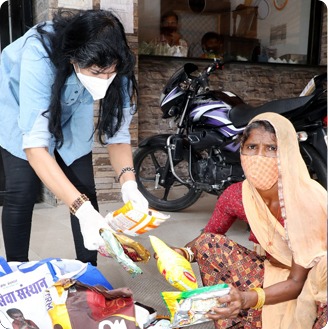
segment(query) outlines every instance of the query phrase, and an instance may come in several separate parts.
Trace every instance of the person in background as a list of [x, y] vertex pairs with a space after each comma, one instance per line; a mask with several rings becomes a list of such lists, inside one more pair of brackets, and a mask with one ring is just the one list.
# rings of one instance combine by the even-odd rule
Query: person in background
[[[201, 234], [182, 248], [172, 248], [191, 261], [197, 261], [204, 286], [226, 283], [230, 285], [231, 290], [229, 295], [218, 298], [218, 303], [227, 305], [221, 308], [214, 307], [207, 317], [215, 321], [216, 328], [311, 329], [322, 329], [327, 323], [327, 191], [317, 182], [311, 178], [300, 152], [296, 131], [290, 121], [282, 116], [274, 113], [265, 113], [255, 117], [246, 128], [241, 138], [241, 162], [246, 178], [243, 182], [236, 183], [227, 188], [219, 198], [212, 216]], [[262, 248], [263, 252], [252, 251], [228, 238], [225, 234], [237, 218], [247, 222], [251, 229], [249, 239]]]
[[224, 55], [224, 40], [222, 36], [215, 32], [208, 32], [203, 35], [203, 36], [201, 40], [201, 45], [203, 52], [201, 56], [201, 58], [211, 59], [215, 58], [224, 60], [223, 59]]
[[155, 54], [162, 55], [168, 55], [172, 56], [183, 57], [187, 56], [188, 52], [188, 46], [187, 42], [183, 39], [181, 35], [178, 31], [179, 21], [178, 15], [173, 11], [169, 11], [161, 16], [160, 27], [160, 37], [158, 41], [157, 39]]
[[12, 328], [15, 329], [39, 329], [39, 327], [31, 320], [25, 319], [24, 315], [23, 315], [22, 311], [16, 308], [11, 308], [6, 311], [8, 315], [9, 316], [14, 320], [12, 323]]
[[[4, 168], [6, 190], [2, 213], [2, 227], [7, 261], [28, 261], [28, 256], [33, 210], [41, 180], [45, 186], [69, 207], [71, 215], [71, 222], [77, 258], [81, 261], [97, 265], [97, 249], [105, 243], [99, 234], [99, 228], [108, 228], [107, 220], [98, 212], [98, 208], [92, 160], [93, 135], [97, 134], [100, 143], [106, 146], [112, 166], [121, 184], [123, 202], [131, 201], [138, 208], [148, 211], [148, 203], [137, 188], [134, 172], [129, 130], [129, 126], [135, 111], [136, 81], [134, 73], [135, 57], [128, 45], [123, 26], [117, 17], [107, 10], [89, 10], [75, 13], [60, 11], [55, 14], [52, 21], [41, 23], [27, 31], [25, 35], [3, 49], [1, 56], [0, 77], [0, 117], [2, 124], [0, 132], [0, 147]], [[99, 118], [94, 128], [94, 101], [99, 101]]]

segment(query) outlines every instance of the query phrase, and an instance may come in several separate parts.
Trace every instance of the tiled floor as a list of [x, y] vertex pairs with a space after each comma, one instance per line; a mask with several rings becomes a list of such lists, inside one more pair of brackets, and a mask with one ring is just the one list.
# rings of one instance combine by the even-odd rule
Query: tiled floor
[[[75, 256], [69, 218], [69, 212], [66, 206], [62, 205], [55, 207], [42, 203], [36, 205], [33, 218], [33, 223], [30, 250], [30, 260], [36, 260], [51, 257], [56, 257], [74, 259]], [[99, 256], [98, 262], [99, 268], [111, 283], [115, 287], [129, 286], [133, 291], [135, 300], [155, 308], [159, 314], [168, 314], [160, 294], [161, 291], [175, 291], [176, 289], [170, 286], [160, 274], [157, 268], [156, 262], [153, 258], [146, 264], [138, 264], [143, 271], [142, 275], [132, 278], [115, 260]], [[168, 213], [171, 217], [159, 227], [152, 231], [151, 234], [156, 236], [169, 245], [176, 246], [182, 246], [197, 236], [208, 220], [214, 208], [216, 197], [208, 195], [203, 195], [199, 201], [191, 207], [183, 211], [176, 213]], [[242, 223], [237, 223], [228, 231], [228, 236], [240, 243], [246, 246], [251, 247], [248, 237], [247, 227]], [[113, 210], [120, 208], [124, 204], [120, 203], [102, 203], [100, 206], [100, 212], [104, 215]], [[150, 234], [145, 234], [134, 239], [142, 244], [153, 254], [148, 235]], [[0, 256], [4, 256], [4, 250], [2, 237], [2, 233], [0, 236]], [[213, 323], [205, 323], [192, 328], [200, 327], [202, 328], [213, 328]], [[196, 264], [192, 264], [200, 285], [198, 268]]]

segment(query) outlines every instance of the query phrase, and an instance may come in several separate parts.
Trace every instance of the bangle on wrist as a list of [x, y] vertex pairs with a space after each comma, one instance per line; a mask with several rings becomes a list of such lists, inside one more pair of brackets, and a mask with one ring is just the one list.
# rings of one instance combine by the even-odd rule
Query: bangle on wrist
[[254, 288], [250, 289], [256, 291], [258, 298], [257, 302], [255, 306], [251, 307], [253, 309], [258, 310], [262, 308], [265, 302], [265, 293], [263, 289], [261, 288]]
[[193, 262], [195, 258], [195, 256], [193, 252], [190, 247], [185, 247], [185, 248], [187, 251], [189, 255], [189, 262]]
[[89, 201], [88, 197], [84, 194], [81, 194], [71, 205], [69, 208], [71, 213], [71, 214], [75, 215], [75, 214], [80, 207], [81, 207], [84, 202]]
[[183, 254], [183, 256], [187, 261], [188, 259], [188, 255], [187, 251], [183, 248], [179, 248], [180, 252], [181, 250]]
[[122, 175], [127, 172], [130, 171], [134, 173], [135, 174], [136, 174], [135, 169], [133, 167], [127, 166], [129, 167], [123, 167], [120, 173], [117, 178], [118, 183], [119, 182]]
[[192, 248], [186, 247], [184, 248], [179, 248], [184, 254], [186, 259], [190, 262], [193, 262], [195, 258], [194, 254], [191, 249]]

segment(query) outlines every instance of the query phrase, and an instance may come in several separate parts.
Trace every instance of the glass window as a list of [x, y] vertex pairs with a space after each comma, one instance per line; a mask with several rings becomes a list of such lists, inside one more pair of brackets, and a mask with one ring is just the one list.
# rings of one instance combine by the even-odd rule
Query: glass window
[[313, 47], [319, 47], [318, 42], [315, 46], [311, 41], [313, 30], [310, 24], [317, 24], [321, 22], [322, 18], [310, 19], [313, 14], [313, 1], [305, 0], [186, 0], [139, 0], [139, 54], [166, 56], [178, 56], [196, 58], [206, 58], [221, 57], [225, 60], [298, 64], [309, 64], [308, 56], [310, 43]]

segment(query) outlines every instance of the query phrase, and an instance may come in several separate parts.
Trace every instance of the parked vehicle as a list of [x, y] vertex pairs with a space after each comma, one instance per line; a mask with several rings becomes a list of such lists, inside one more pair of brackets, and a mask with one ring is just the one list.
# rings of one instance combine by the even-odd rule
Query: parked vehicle
[[239, 147], [239, 136], [249, 122], [255, 115], [266, 112], [274, 112], [282, 114], [292, 122], [298, 134], [302, 154], [311, 176], [326, 187], [327, 179], [327, 98], [326, 90], [327, 73], [312, 78], [299, 97], [271, 101], [258, 107], [250, 106], [234, 93], [230, 91], [210, 90], [209, 85], [209, 77], [213, 72], [222, 69], [223, 64], [215, 59], [204, 71], [200, 72], [195, 64], [187, 63], [177, 71], [169, 80], [163, 90], [160, 100], [160, 108], [163, 113], [163, 118], [174, 119], [177, 128], [175, 133], [171, 134], [165, 133], [149, 137], [141, 142], [134, 154], [134, 163], [138, 188], [148, 200], [150, 207], [163, 211], [177, 211], [187, 208], [196, 202], [203, 192], [218, 195], [228, 186], [245, 178], [240, 164]]

